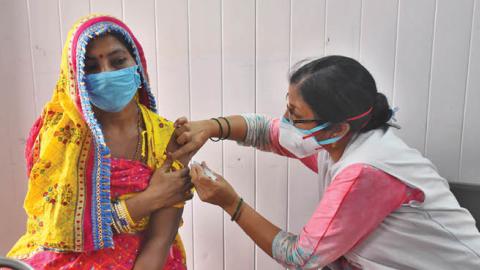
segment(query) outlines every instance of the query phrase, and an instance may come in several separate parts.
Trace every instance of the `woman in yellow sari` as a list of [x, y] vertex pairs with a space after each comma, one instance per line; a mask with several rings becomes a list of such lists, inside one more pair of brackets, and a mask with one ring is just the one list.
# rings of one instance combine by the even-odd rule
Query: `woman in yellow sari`
[[170, 162], [166, 157], [166, 152], [175, 150], [175, 143], [169, 143], [174, 130], [172, 123], [157, 115], [155, 101], [148, 82], [147, 69], [142, 48], [127, 26], [123, 22], [108, 16], [91, 15], [78, 21], [69, 33], [63, 50], [60, 73], [53, 96], [31, 129], [26, 148], [26, 155], [29, 184], [24, 206], [28, 217], [26, 232], [9, 252], [8, 256], [24, 260], [36, 269], [186, 269], [184, 248], [177, 232], [180, 225], [184, 201], [191, 198], [191, 185], [187, 169], [180, 168], [189, 160]]

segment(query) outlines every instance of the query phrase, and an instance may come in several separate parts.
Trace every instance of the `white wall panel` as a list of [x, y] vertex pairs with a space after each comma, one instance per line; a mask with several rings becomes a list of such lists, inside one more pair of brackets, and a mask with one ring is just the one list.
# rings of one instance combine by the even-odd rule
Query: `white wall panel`
[[[241, 1], [231, 0], [224, 0], [222, 7], [222, 61], [223, 115], [229, 115], [255, 111], [255, 0], [245, 0]], [[223, 168], [225, 178], [233, 185], [248, 204], [255, 206], [255, 158], [253, 149], [245, 147], [240, 147], [233, 142], [224, 142]], [[254, 244], [248, 236], [244, 234], [236, 223], [230, 221], [230, 216], [225, 213], [224, 220], [225, 263], [224, 269], [240, 270], [247, 269], [254, 269], [255, 261]]]
[[82, 1], [62, 0], [58, 0], [59, 2], [60, 24], [62, 44], [62, 48], [68, 33], [68, 32], [73, 26], [80, 18], [89, 14], [90, 12], [90, 1]]
[[33, 68], [34, 72], [35, 92], [35, 103], [37, 104], [36, 113], [40, 114], [44, 104], [50, 100], [59, 74], [59, 64], [61, 57], [62, 45], [59, 15], [59, 6], [57, 0], [39, 1], [35, 1], [29, 0], [31, 33], [30, 31]]
[[[256, 112], [276, 116], [281, 116], [285, 109], [285, 96], [288, 87], [287, 78], [289, 67], [290, 15], [290, 0], [257, 0], [256, 13], [256, 101]], [[256, 163], [256, 209], [269, 220], [281, 228], [286, 229], [287, 209], [287, 159], [267, 153], [258, 151]], [[256, 269], [279, 269], [278, 265], [273, 261], [260, 249], [256, 247]]]
[[479, 118], [480, 114], [480, 1], [475, 1], [474, 20], [472, 27], [472, 31], [470, 47], [469, 68], [468, 72], [467, 87], [465, 98], [465, 108], [463, 122], [463, 137], [461, 148], [461, 154], [460, 174], [459, 179], [463, 182], [468, 182], [474, 184], [480, 184], [480, 145], [479, 141], [480, 135], [480, 122]]
[[0, 1], [1, 14], [0, 19], [0, 33], [2, 40], [0, 54], [0, 73], [2, 77], [2, 85], [0, 103], [1, 112], [0, 119], [2, 126], [0, 130], [0, 142], [1, 146], [0, 159], [2, 165], [0, 185], [0, 211], [2, 215], [0, 219], [0, 254], [5, 254], [25, 231], [26, 217], [22, 207], [24, 198], [27, 188], [27, 184], [24, 156], [24, 149], [25, 139], [35, 118], [35, 86], [33, 82], [32, 55], [32, 46], [29, 35], [30, 31], [27, 5], [26, 1]]
[[[203, 119], [221, 115], [222, 105], [222, 82], [221, 39], [221, 0], [190, 0], [189, 5], [190, 51], [191, 113], [193, 119]], [[194, 224], [193, 228], [194, 238], [194, 269], [223, 269], [224, 265], [223, 214], [222, 210], [216, 206], [204, 204], [195, 196], [193, 207], [193, 216]], [[213, 170], [222, 173], [222, 143], [207, 143], [195, 158], [199, 161], [205, 160]]]
[[433, 62], [430, 88], [429, 111], [427, 123], [426, 154], [439, 169], [442, 176], [452, 181], [458, 181], [461, 136], [467, 73], [471, 31], [473, 0], [461, 0], [457, 1], [437, 0], [436, 24], [433, 48]]
[[326, 55], [344, 55], [352, 57], [358, 60], [359, 52], [361, 21], [361, 13], [362, 1], [358, 0], [326, 0], [327, 11], [326, 14], [326, 23], [324, 27], [326, 28]]
[[123, 19], [123, 5], [122, 0], [90, 0], [90, 8], [92, 13], [108, 14], [117, 17], [115, 18]]
[[399, 5], [398, 34], [396, 58], [394, 92], [392, 104], [401, 108], [396, 117], [402, 129], [396, 131], [408, 144], [423, 153], [425, 145], [425, 138], [428, 104], [429, 88], [431, 65], [434, 23], [435, 19], [435, 0], [422, 1], [410, 0], [402, 0]]
[[374, 77], [377, 85], [378, 90], [386, 95], [390, 103], [392, 99], [394, 66], [395, 60], [395, 50], [397, 31], [397, 26], [398, 0], [392, 0], [388, 1], [382, 0], [362, 0], [362, 24], [360, 46], [360, 60], [371, 73]]

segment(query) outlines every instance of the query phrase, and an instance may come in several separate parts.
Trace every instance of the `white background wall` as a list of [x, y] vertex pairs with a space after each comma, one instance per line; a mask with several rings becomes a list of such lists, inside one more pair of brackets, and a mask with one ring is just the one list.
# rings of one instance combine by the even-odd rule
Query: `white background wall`
[[[109, 13], [125, 20], [144, 46], [153, 87], [157, 92], [160, 113], [171, 119], [184, 115], [197, 119], [254, 111], [278, 116], [283, 112], [289, 66], [302, 59], [332, 54], [343, 54], [360, 60], [374, 74], [380, 90], [386, 94], [393, 105], [402, 108], [396, 117], [403, 127], [398, 133], [411, 145], [417, 148], [434, 161], [443, 176], [450, 180], [480, 184], [480, 121], [480, 0], [218, 0], [81, 0], [0, 0], [0, 124], [0, 165], [0, 254], [4, 254], [25, 229], [22, 205], [27, 184], [23, 156], [23, 148], [29, 128], [51, 94], [59, 71], [61, 51], [67, 32], [74, 21], [90, 12]], [[318, 190], [314, 175], [296, 161], [278, 157], [226, 142], [207, 145], [195, 159], [208, 161], [213, 168], [226, 176], [246, 200], [276, 225], [297, 233], [318, 203]], [[196, 198], [185, 207], [185, 225], [181, 230], [187, 248], [189, 269], [201, 270], [232, 269], [282, 269], [249, 241], [219, 208], [203, 204]]]

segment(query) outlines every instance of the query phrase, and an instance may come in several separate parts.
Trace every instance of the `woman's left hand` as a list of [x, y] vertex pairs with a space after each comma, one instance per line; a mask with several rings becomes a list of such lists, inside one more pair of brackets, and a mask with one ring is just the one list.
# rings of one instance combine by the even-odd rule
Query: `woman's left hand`
[[199, 165], [193, 165], [190, 171], [191, 180], [195, 187], [197, 193], [200, 199], [205, 202], [220, 206], [226, 211], [231, 214], [234, 211], [239, 199], [238, 195], [230, 184], [221, 176], [215, 173], [216, 180], [211, 179], [203, 173], [203, 169], [202, 167], [206, 168], [208, 166], [203, 162], [201, 166]]

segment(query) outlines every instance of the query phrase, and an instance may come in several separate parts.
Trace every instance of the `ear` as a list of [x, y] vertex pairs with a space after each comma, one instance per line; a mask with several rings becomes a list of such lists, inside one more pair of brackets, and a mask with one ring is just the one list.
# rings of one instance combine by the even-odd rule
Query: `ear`
[[336, 137], [344, 137], [349, 133], [350, 129], [350, 124], [346, 122], [345, 122], [335, 125], [333, 132], [333, 136]]

